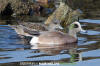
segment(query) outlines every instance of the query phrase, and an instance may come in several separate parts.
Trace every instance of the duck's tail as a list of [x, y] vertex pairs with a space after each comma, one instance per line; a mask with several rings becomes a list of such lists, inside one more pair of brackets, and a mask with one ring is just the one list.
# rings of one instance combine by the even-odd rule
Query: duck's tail
[[38, 43], [38, 37], [37, 36], [33, 36], [33, 37], [30, 42], [31, 45], [34, 45]]

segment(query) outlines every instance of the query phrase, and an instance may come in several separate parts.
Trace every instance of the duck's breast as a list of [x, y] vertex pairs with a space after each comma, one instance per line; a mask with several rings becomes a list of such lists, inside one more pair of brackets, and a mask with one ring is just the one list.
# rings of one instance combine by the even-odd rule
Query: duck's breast
[[63, 44], [76, 42], [76, 39], [73, 37], [69, 36], [69, 35], [58, 32], [47, 32], [49, 33], [45, 33], [39, 36], [39, 43], [42, 44]]

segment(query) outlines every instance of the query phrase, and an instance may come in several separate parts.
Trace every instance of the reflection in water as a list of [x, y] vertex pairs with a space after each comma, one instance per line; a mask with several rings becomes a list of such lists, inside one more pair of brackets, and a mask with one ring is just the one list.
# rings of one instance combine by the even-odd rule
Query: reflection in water
[[[87, 20], [87, 22], [82, 22], [82, 27], [88, 31], [89, 32], [85, 33], [78, 34], [78, 43], [74, 44], [76, 43], [71, 44], [59, 45], [53, 45], [45, 46], [47, 45], [43, 46], [42, 44], [42, 46], [38, 44], [39, 45], [34, 46], [28, 45], [25, 44], [22, 39], [20, 39], [13, 29], [12, 30], [9, 26], [5, 25], [0, 25], [0, 63], [4, 63], [2, 64], [0, 64], [0, 66], [20, 66], [24, 64], [24, 65], [28, 65], [32, 66], [35, 65], [39, 65], [41, 66], [41, 63], [53, 63], [57, 65], [58, 64], [60, 66], [59, 64], [68, 65], [70, 66], [70, 64], [67, 63], [74, 62], [75, 62], [75, 64], [71, 64], [75, 66], [80, 66], [81, 64], [81, 66], [85, 65], [82, 63], [89, 63], [90, 61], [91, 65], [93, 63], [97, 63], [93, 65], [96, 66], [96, 64], [100, 64], [98, 61], [99, 61], [100, 55], [100, 29], [98, 29], [100, 25], [100, 24], [95, 22], [93, 23], [89, 22], [89, 24]], [[47, 66], [49, 64], [45, 65]], [[79, 65], [77, 65], [78, 63]], [[53, 66], [52, 64], [51, 66]], [[87, 66], [86, 64], [85, 66]], [[81, 62], [78, 62], [79, 61]], [[66, 63], [68, 64], [65, 64]]]
[[[37, 49], [41, 50], [39, 51], [45, 53], [48, 55], [54, 55], [61, 54], [59, 55], [64, 54], [69, 54], [71, 56], [70, 60], [66, 61], [69, 62], [79, 61], [82, 60], [78, 57], [80, 56], [78, 52], [77, 54], [77, 43], [70, 43], [72, 44], [67, 44], [53, 45], [54, 44], [50, 45], [46, 45], [36, 44], [36, 46], [32, 46], [31, 49], [35, 49], [33, 48]], [[33, 58], [32, 56], [31, 58]], [[38, 48], [36, 48], [36, 47], [37, 47]]]

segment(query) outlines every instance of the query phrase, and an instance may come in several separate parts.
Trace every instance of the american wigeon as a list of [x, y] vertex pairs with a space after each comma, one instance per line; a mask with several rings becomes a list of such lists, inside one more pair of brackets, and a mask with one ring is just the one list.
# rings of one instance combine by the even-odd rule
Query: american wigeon
[[37, 43], [40, 44], [61, 44], [72, 43], [77, 42], [77, 33], [81, 31], [84, 31], [81, 27], [80, 23], [76, 21], [77, 22], [73, 22], [71, 25], [70, 23], [69, 30], [68, 34], [57, 31], [48, 31], [43, 33], [38, 36], [33, 36], [33, 37], [30, 42], [31, 45], [33, 45]]
[[60, 24], [60, 22], [53, 22], [48, 26], [44, 25], [46, 24], [39, 23], [35, 23], [27, 22], [23, 22], [21, 23], [19, 24], [21, 25], [10, 25], [16, 32], [16, 33], [20, 35], [31, 36], [35, 34], [38, 34], [42, 31], [52, 31], [58, 29], [56, 28], [63, 29]]
[[32, 36], [31, 35], [24, 31], [24, 29], [25, 27], [21, 25], [8, 25], [10, 26], [15, 30], [18, 35], [28, 36]]

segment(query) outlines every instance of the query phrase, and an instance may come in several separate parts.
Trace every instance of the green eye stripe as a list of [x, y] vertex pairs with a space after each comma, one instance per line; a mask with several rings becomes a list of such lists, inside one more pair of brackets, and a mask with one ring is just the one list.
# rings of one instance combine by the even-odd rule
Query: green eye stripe
[[70, 25], [69, 29], [73, 29], [74, 28], [74, 24]]

